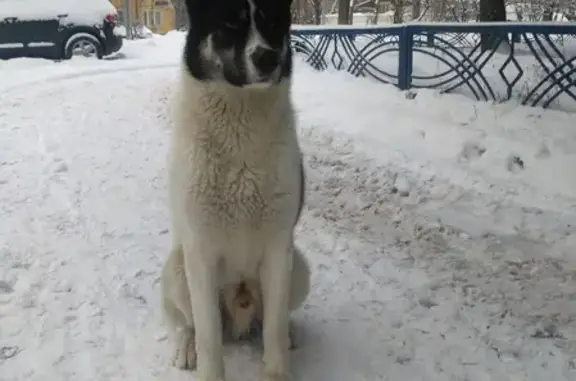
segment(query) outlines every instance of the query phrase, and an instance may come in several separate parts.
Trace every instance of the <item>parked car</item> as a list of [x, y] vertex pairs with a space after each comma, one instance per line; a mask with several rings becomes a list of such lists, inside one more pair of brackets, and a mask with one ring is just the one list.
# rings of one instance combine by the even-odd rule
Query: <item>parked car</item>
[[69, 59], [77, 55], [100, 58], [118, 51], [123, 45], [122, 36], [119, 32], [116, 8], [107, 0], [0, 0], [0, 59], [5, 59], [21, 57], [39, 57], [59, 60], [64, 59]]

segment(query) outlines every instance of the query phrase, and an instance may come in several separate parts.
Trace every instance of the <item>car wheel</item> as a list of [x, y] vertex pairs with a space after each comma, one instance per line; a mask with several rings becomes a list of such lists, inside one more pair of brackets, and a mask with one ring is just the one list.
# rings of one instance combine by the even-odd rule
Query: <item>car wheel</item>
[[65, 46], [64, 53], [66, 59], [70, 59], [73, 57], [84, 57], [89, 58], [93, 57], [101, 59], [103, 55], [102, 50], [102, 45], [98, 39], [94, 36], [90, 34], [84, 33], [79, 33], [70, 37], [67, 41]]

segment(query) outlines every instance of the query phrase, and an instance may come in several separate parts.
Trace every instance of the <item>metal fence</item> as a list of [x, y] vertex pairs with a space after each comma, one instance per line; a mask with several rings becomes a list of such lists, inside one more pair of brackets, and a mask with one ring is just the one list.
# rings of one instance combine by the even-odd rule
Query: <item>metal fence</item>
[[350, 27], [294, 27], [292, 33], [292, 45], [296, 53], [317, 70], [344, 70], [355, 76], [372, 78], [380, 82], [392, 84], [403, 90], [414, 88], [430, 88], [452, 93], [460, 93], [479, 100], [501, 102], [515, 99], [524, 105], [555, 108], [576, 112], [576, 24], [564, 23], [507, 23], [410, 24], [360, 28]]

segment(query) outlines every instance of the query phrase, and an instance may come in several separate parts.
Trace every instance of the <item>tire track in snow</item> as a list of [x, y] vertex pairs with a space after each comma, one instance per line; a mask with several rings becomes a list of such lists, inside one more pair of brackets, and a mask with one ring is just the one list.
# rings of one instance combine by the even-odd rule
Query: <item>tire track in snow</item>
[[[29, 80], [19, 81], [15, 84], [2, 87], [0, 85], [0, 92], [1, 90], [0, 99], [5, 96], [15, 91], [22, 90], [25, 88], [38, 85], [53, 86], [59, 82], [98, 76], [114, 75], [118, 73], [124, 73], [158, 69], [175, 68], [179, 67], [179, 64], [171, 63], [147, 63], [145, 64], [129, 64], [123, 67], [113, 66], [107, 67], [103, 66], [96, 69], [93, 68], [78, 70], [72, 73], [60, 73], [60, 70], [55, 70], [55, 73], [48, 76], [43, 75]], [[62, 67], [62, 72], [73, 67]]]

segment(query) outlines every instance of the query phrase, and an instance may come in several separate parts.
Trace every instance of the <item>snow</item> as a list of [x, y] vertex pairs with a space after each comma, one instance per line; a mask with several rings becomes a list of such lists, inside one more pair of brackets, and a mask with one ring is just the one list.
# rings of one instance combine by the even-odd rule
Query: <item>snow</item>
[[121, 37], [125, 37], [127, 36], [127, 32], [126, 27], [122, 25], [119, 25], [114, 28], [114, 34]]
[[[576, 194], [574, 113], [519, 107], [511, 103], [495, 105], [421, 89], [408, 95], [390, 86], [336, 72], [317, 73], [298, 60], [295, 65], [294, 95], [307, 174], [307, 202], [296, 236], [314, 268], [312, 291], [304, 307], [293, 315], [298, 345], [292, 356], [295, 381], [408, 380], [414, 381], [485, 380], [559, 381], [576, 379]], [[0, 62], [0, 335], [0, 377], [1, 381], [120, 380], [129, 381], [194, 380], [194, 373], [177, 371], [168, 364], [171, 348], [159, 315], [158, 273], [171, 242], [167, 212], [165, 163], [170, 126], [167, 110], [176, 78], [183, 34], [175, 32], [162, 37], [127, 42], [119, 58], [101, 61], [78, 59], [60, 63], [25, 59]], [[241, 343], [226, 348], [228, 380], [245, 381], [260, 379], [260, 346]]]
[[60, 15], [67, 15], [60, 21], [64, 23], [81, 24], [101, 24], [107, 14], [116, 14], [116, 10], [112, 4], [107, 0], [36, 0], [0, 0], [0, 20], [8, 18], [16, 17], [21, 20], [42, 20], [53, 19]]

